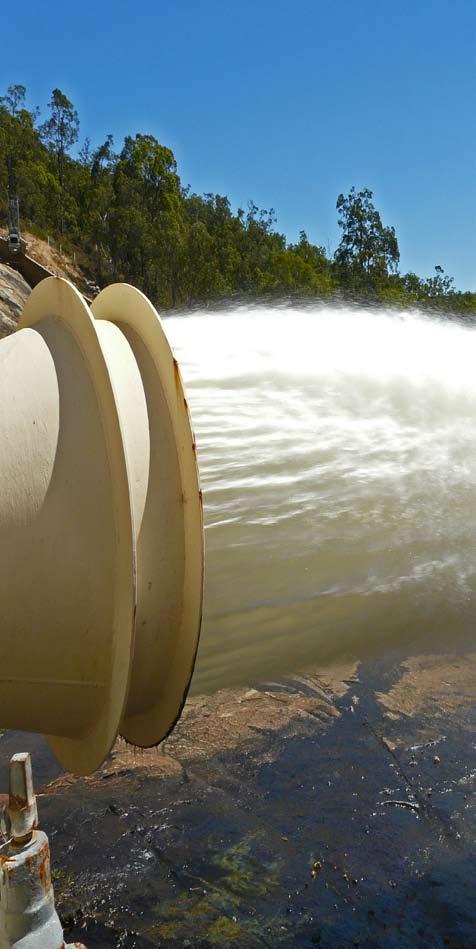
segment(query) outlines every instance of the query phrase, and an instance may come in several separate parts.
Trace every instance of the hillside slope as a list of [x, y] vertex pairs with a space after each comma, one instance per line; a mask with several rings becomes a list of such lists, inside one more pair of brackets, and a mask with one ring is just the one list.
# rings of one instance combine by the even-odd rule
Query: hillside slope
[[[52, 273], [70, 280], [80, 292], [88, 296], [93, 296], [96, 289], [88, 281], [81, 269], [68, 257], [49, 246], [48, 243], [28, 233], [23, 233], [23, 237], [27, 242], [27, 254]], [[22, 311], [24, 303], [31, 289], [20, 273], [6, 264], [0, 262], [0, 339], [14, 330]], [[0, 228], [0, 235], [4, 237], [6, 233], [5, 229]]]
[[80, 267], [67, 256], [56, 248], [27, 231], [22, 231], [22, 238], [26, 241], [27, 247], [26, 253], [32, 258], [55, 275], [63, 277], [69, 280], [83, 293], [87, 293], [91, 286]]

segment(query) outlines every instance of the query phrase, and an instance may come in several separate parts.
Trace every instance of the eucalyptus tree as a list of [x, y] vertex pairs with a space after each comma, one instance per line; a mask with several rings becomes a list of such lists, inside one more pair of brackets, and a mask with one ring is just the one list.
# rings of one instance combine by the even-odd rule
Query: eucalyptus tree
[[79, 120], [77, 112], [69, 98], [57, 87], [53, 91], [49, 102], [50, 116], [40, 127], [41, 138], [54, 157], [60, 189], [59, 202], [59, 230], [63, 235], [65, 220], [65, 176], [68, 153], [73, 145], [77, 142], [79, 133]]
[[340, 194], [337, 199], [336, 206], [339, 215], [338, 223], [342, 231], [341, 241], [335, 253], [334, 259], [341, 276], [345, 279], [346, 273], [351, 279], [356, 278], [358, 283], [373, 282], [397, 273], [400, 255], [395, 229], [383, 225], [380, 214], [373, 204], [373, 192], [366, 188], [359, 192], [353, 187], [347, 196]]

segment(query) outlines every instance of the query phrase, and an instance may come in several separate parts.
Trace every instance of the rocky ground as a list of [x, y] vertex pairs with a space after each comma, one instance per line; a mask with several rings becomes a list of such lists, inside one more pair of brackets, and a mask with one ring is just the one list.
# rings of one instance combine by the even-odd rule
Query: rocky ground
[[4, 337], [14, 330], [22, 311], [24, 303], [30, 292], [30, 288], [20, 274], [6, 265], [0, 263], [0, 338]]
[[70, 940], [79, 939], [89, 947], [269, 946], [473, 947], [476, 943], [476, 906], [473, 896], [476, 825], [476, 764], [474, 758], [476, 726], [476, 654], [461, 656], [394, 656], [246, 689], [190, 699], [178, 728], [160, 749], [142, 753], [119, 742], [103, 769], [87, 780], [61, 774], [43, 739], [8, 732], [0, 741], [0, 772], [4, 780], [9, 755], [15, 750], [33, 751], [42, 826], [50, 835], [57, 902]]

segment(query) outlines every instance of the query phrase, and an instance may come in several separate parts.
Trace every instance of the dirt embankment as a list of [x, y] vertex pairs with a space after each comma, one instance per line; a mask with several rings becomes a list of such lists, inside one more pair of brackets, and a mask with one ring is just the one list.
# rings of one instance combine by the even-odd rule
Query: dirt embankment
[[27, 246], [26, 251], [27, 255], [32, 258], [56, 276], [60, 276], [70, 280], [81, 292], [86, 292], [89, 286], [87, 278], [79, 266], [66, 255], [58, 251], [60, 249], [52, 246], [28, 232], [22, 232], [22, 237], [26, 242]]
[[[14, 330], [20, 317], [25, 302], [30, 292], [30, 286], [17, 270], [0, 261], [0, 339], [6, 336]], [[89, 297], [94, 296], [94, 290], [84, 274], [74, 261], [45, 242], [25, 231], [22, 235], [27, 243], [27, 254], [53, 274], [68, 279], [84, 294]], [[0, 228], [0, 236], [6, 237], [6, 231]]]

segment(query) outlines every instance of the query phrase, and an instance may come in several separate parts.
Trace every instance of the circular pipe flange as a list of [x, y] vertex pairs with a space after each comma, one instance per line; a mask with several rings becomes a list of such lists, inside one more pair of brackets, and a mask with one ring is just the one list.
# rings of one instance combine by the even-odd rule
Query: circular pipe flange
[[[51, 602], [51, 611], [62, 609], [63, 637], [55, 649], [64, 653], [77, 694], [81, 696], [81, 685], [96, 684], [93, 703], [88, 697], [90, 719], [78, 735], [67, 736], [68, 707], [56, 709], [59, 735], [48, 738], [56, 755], [66, 768], [78, 774], [90, 773], [101, 764], [114, 743], [127, 698], [133, 645], [136, 596], [136, 573], [134, 531], [124, 439], [114, 391], [95, 322], [85, 301], [70, 283], [60, 278], [48, 278], [38, 285], [27, 300], [18, 330], [31, 327], [41, 334], [52, 351], [58, 376], [60, 408], [60, 443], [63, 429], [66, 455], [68, 438], [79, 440], [70, 459], [76, 470], [69, 470], [67, 456], [57, 475], [62, 502], [67, 497], [69, 484], [72, 502], [83, 509], [69, 512], [75, 515], [75, 523], [63, 524], [63, 535], [74, 533], [75, 525], [92, 518], [94, 535], [86, 538], [92, 545], [84, 550], [81, 537], [67, 537], [66, 565], [62, 564], [64, 585], [74, 591], [75, 571], [86, 583], [76, 596], [64, 594], [60, 603]], [[111, 497], [106, 511], [95, 495], [95, 467], [98, 478], [107, 473], [107, 484], [101, 486]], [[84, 642], [73, 641], [71, 630], [79, 630], [76, 617], [79, 596], [84, 598], [84, 621], [80, 626]], [[72, 367], [68, 364], [71, 355], [58, 328], [67, 329], [67, 336], [73, 337], [76, 362]], [[99, 467], [95, 449], [98, 426], [102, 434], [105, 463]], [[44, 681], [44, 703], [53, 702], [53, 684]], [[81, 480], [82, 495], [72, 493], [71, 479]], [[103, 615], [110, 617], [110, 628], [104, 629], [101, 620]], [[45, 655], [45, 671], [52, 657]], [[78, 458], [83, 466], [77, 471]], [[80, 430], [75, 419], [82, 422]]]
[[155, 745], [169, 733], [179, 717], [184, 704], [192, 676], [200, 632], [203, 594], [203, 520], [194, 437], [178, 365], [174, 359], [160, 319], [155, 309], [141, 292], [124, 283], [106, 287], [91, 305], [94, 318], [115, 324], [126, 337], [139, 367], [147, 405], [150, 440], [150, 467], [147, 494], [140, 522], [136, 522], [137, 550], [137, 605], [135, 642], [129, 694], [120, 731], [127, 741], [143, 747]]
[[157, 744], [170, 732], [181, 713], [192, 675], [200, 632], [203, 590], [203, 521], [194, 438], [180, 374], [156, 311], [140, 291], [123, 284], [107, 287], [90, 308], [69, 281], [51, 277], [41, 282], [30, 295], [16, 334], [1, 343], [0, 406], [1, 471], [5, 489], [0, 500], [0, 547], [2, 615], [0, 629], [5, 638], [5, 661], [0, 672], [0, 718], [6, 726], [47, 733], [56, 755], [66, 768], [78, 774], [88, 774], [102, 764], [119, 732], [129, 742], [145, 747]]

